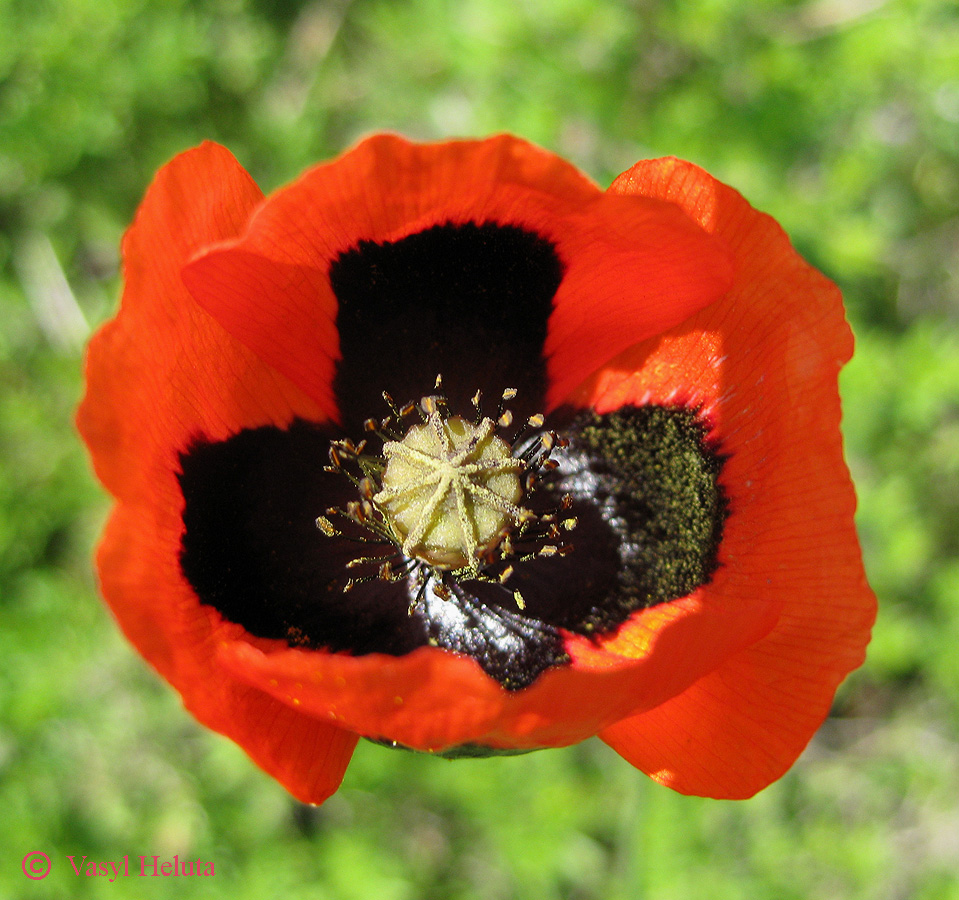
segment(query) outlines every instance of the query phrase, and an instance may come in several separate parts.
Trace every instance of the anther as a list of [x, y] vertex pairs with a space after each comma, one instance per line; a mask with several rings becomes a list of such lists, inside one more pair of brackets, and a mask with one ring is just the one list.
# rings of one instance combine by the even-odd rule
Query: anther
[[340, 534], [339, 530], [334, 527], [330, 520], [323, 516], [321, 516], [316, 519], [316, 526], [326, 535], [330, 537], [334, 537]]

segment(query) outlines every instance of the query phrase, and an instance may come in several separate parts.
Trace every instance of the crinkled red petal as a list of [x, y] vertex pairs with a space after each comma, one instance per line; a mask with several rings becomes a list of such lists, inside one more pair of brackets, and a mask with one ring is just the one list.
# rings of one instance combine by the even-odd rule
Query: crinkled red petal
[[476, 743], [499, 748], [528, 748], [565, 745], [578, 742], [635, 711], [654, 708], [721, 663], [732, 652], [760, 638], [772, 623], [737, 614], [728, 628], [726, 616], [694, 596], [647, 612], [641, 621], [646, 633], [605, 652], [582, 653], [573, 665], [547, 670], [530, 688], [510, 693], [486, 675], [475, 661], [428, 646], [401, 657], [372, 654], [357, 657], [291, 648], [277, 642], [249, 642], [239, 629], [218, 645], [219, 659], [234, 676], [315, 717], [369, 737], [393, 741], [423, 751], [439, 751], [463, 744]]
[[294, 183], [269, 198], [242, 237], [200, 256], [184, 270], [184, 279], [199, 304], [260, 357], [329, 409], [336, 355], [336, 301], [326, 275], [331, 262], [361, 241], [389, 242], [443, 223], [494, 222], [526, 228], [553, 242], [567, 268], [550, 321], [546, 348], [551, 382], [547, 405], [553, 406], [612, 355], [679, 322], [723, 294], [732, 276], [725, 248], [694, 225], [672, 205], [640, 197], [624, 197], [603, 193], [564, 160], [510, 136], [420, 146], [391, 135], [369, 138], [338, 159], [310, 170]]
[[181, 524], [175, 509], [121, 503], [113, 512], [98, 552], [101, 590], [128, 639], [181, 694], [185, 705], [200, 722], [236, 741], [255, 762], [304, 802], [320, 803], [338, 788], [358, 737], [326, 720], [319, 720], [250, 686], [247, 679], [236, 678], [216, 658], [225, 627], [215, 612], [198, 604], [178, 565]]
[[238, 234], [261, 199], [259, 189], [227, 151], [211, 143], [177, 157], [157, 175], [124, 242], [125, 289], [120, 312], [92, 341], [86, 358], [87, 394], [77, 415], [78, 427], [89, 447], [98, 476], [120, 501], [108, 525], [98, 556], [102, 592], [127, 635], [148, 660], [182, 693], [185, 702], [203, 722], [237, 740], [257, 762], [303, 799], [319, 802], [337, 787], [357, 738], [327, 724], [308, 719], [234, 678], [217, 665], [209, 637], [212, 626], [179, 571], [182, 499], [177, 479], [180, 454], [197, 434], [220, 440], [244, 428], [266, 424], [287, 425], [295, 415], [320, 420], [324, 413], [294, 385], [270, 369], [196, 306], [182, 284], [179, 269], [200, 247]]
[[178, 455], [192, 436], [201, 433], [219, 440], [243, 427], [288, 422], [293, 415], [323, 417], [320, 411], [289, 382], [261, 362], [194, 303], [182, 283], [180, 268], [198, 249], [239, 233], [263, 196], [253, 181], [225, 148], [209, 143], [183, 154], [159, 172], [123, 242], [124, 293], [119, 314], [95, 335], [88, 349], [86, 361], [87, 393], [77, 415], [78, 428], [91, 450], [97, 475], [117, 498], [147, 498], [154, 489], [155, 481], [179, 466]]
[[[604, 368], [582, 391], [577, 401], [604, 409], [630, 402], [675, 402], [700, 408], [728, 459], [721, 475], [732, 505], [721, 548], [721, 569], [707, 591], [707, 604], [768, 603], [777, 613], [775, 624], [763, 638], [735, 653], [708, 675], [654, 710], [640, 713], [604, 730], [600, 735], [629, 761], [677, 791], [720, 797], [748, 797], [781, 775], [795, 760], [826, 715], [838, 683], [863, 660], [875, 614], [875, 598], [866, 583], [853, 521], [855, 497], [842, 451], [837, 373], [852, 351], [852, 336], [844, 320], [838, 289], [799, 257], [776, 222], [751, 208], [741, 196], [692, 165], [674, 160], [640, 163], [616, 181], [610, 190], [656, 197], [675, 203], [730, 245], [737, 265], [735, 283], [725, 298], [662, 337], [632, 349]], [[630, 635], [633, 622], [616, 639]]]

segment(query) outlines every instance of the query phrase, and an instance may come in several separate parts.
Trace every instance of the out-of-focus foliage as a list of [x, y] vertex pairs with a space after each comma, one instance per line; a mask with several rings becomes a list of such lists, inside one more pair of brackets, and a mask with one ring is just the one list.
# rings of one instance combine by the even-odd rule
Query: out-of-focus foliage
[[[957, 900], [959, 843], [959, 377], [959, 8], [936, 0], [817, 0], [813, 2], [564, 0], [342, 0], [306, 3], [254, 0], [0, 0], [0, 810], [0, 895], [24, 897], [453, 898], [832, 898]], [[109, 315], [117, 300], [118, 241], [155, 169], [175, 153], [207, 137], [227, 144], [267, 191], [374, 129], [426, 138], [510, 130], [569, 157], [603, 184], [642, 156], [676, 154], [702, 164], [780, 220], [804, 254], [843, 286], [860, 349], [843, 377], [847, 450], [860, 495], [860, 530], [881, 610], [869, 661], [842, 689], [834, 714], [791, 774], [750, 802], [734, 804], [680, 797], [652, 784], [598, 743], [519, 758], [451, 763], [361, 745], [340, 793], [319, 810], [297, 806], [230, 744], [199, 729], [124, 644], [97, 599], [88, 557], [108, 506], [71, 431], [85, 330]], [[151, 878], [114, 885], [72, 874], [68, 853], [100, 860], [157, 855], [215, 861], [213, 879]], [[35, 849], [52, 855], [52, 875], [34, 883], [21, 875], [20, 858]]]

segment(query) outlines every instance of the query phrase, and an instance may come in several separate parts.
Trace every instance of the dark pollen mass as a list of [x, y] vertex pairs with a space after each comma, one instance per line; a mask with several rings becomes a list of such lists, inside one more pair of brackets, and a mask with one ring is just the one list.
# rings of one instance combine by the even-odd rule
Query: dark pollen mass
[[652, 406], [626, 407], [608, 414], [580, 413], [572, 426], [573, 445], [567, 487], [575, 496], [585, 490], [603, 512], [603, 517], [616, 534], [620, 563], [616, 581], [595, 623], [600, 629], [637, 609], [681, 598], [710, 581], [718, 566], [718, 552], [730, 504], [719, 479], [725, 457], [706, 443], [706, 428], [692, 409]]

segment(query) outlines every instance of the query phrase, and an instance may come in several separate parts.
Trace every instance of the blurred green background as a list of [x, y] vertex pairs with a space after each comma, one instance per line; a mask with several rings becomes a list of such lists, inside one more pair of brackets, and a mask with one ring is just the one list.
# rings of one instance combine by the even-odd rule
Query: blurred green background
[[[959, 898], [959, 296], [959, 6], [934, 0], [704, 0], [670, 3], [599, 0], [349, 0], [304, 3], [257, 0], [0, 0], [0, 898], [100, 897], [373, 898], [570, 898], [574, 900]], [[831, 717], [791, 773], [751, 801], [734, 803], [682, 797], [652, 783], [598, 742], [524, 757], [450, 763], [362, 744], [338, 794], [319, 810], [298, 805], [230, 743], [199, 728], [119, 636], [97, 596], [89, 558], [108, 504], [72, 431], [84, 340], [116, 307], [119, 238], [158, 165], [206, 137], [226, 143], [267, 192], [374, 129], [425, 139], [511, 130], [569, 158], [603, 184], [641, 157], [676, 154], [706, 167], [781, 221], [804, 255], [842, 285], [859, 352], [843, 376], [847, 451], [860, 496], [859, 528], [881, 612], [867, 664], [843, 686]], [[71, 874], [67, 853], [112, 860], [127, 853], [215, 861], [214, 879], [148, 879], [112, 884]], [[28, 881], [20, 871], [21, 856], [38, 849], [53, 857], [54, 870], [45, 881]]]

